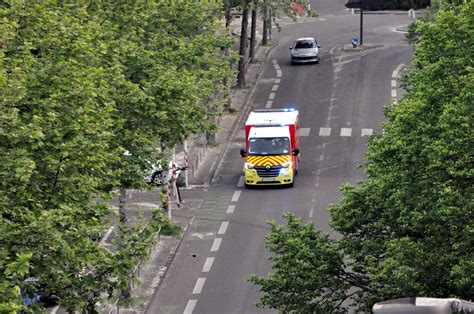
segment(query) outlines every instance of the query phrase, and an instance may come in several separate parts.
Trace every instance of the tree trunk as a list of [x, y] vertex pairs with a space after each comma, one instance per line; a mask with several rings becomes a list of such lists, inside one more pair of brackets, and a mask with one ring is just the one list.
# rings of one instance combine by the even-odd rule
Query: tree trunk
[[247, 56], [246, 52], [248, 37], [247, 33], [248, 31], [248, 8], [249, 0], [246, 0], [245, 3], [242, 14], [240, 45], [239, 53], [240, 57], [238, 67], [238, 72], [237, 85], [240, 89], [246, 87], [246, 76]]
[[251, 19], [251, 33], [250, 44], [249, 57], [252, 63], [255, 62], [256, 48], [256, 30], [257, 14], [257, 10], [258, 0], [254, 0], [254, 6], [252, 10]]
[[127, 194], [126, 192], [126, 188], [122, 187], [120, 187], [119, 192], [119, 219], [120, 225], [125, 225], [127, 222], [126, 210], [125, 207]]
[[268, 20], [267, 22], [268, 16], [268, 9], [265, 4], [263, 7], [263, 25], [262, 42], [262, 46], [264, 46], [268, 45]]
[[[230, 6], [227, 1], [224, 1], [225, 21], [225, 27], [227, 34], [231, 34], [230, 26], [232, 19]], [[224, 97], [226, 97], [226, 100], [224, 104], [224, 111], [228, 111], [231, 108], [230, 90], [229, 82], [227, 77], [226, 76], [223, 80], [223, 84], [226, 88]], [[226, 47], [224, 50], [224, 56], [227, 58], [230, 54], [230, 48]]]
[[[127, 194], [126, 188], [122, 186], [119, 190], [119, 232], [118, 234], [119, 240], [123, 239], [123, 233], [125, 230], [127, 222], [126, 208], [125, 206], [126, 202]], [[129, 282], [126, 288], [121, 289], [121, 296], [125, 298], [129, 298], [131, 295], [131, 289], [130, 282]]]

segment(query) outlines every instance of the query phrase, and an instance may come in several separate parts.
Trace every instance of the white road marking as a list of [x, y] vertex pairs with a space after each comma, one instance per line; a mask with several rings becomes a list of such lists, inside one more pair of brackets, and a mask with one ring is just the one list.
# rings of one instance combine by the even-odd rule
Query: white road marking
[[272, 62], [274, 65], [278, 63], [277, 60], [273, 59]]
[[214, 233], [212, 232], [209, 232], [205, 233], [192, 233], [191, 235], [195, 237], [198, 237], [200, 239], [204, 239], [204, 237], [209, 237], [214, 235]]
[[332, 47], [330, 50], [330, 54], [333, 54], [335, 49], [336, 49], [336, 46]]
[[212, 252], [218, 251], [220, 247], [222, 240], [222, 238], [215, 238], [213, 242], [212, 246], [210, 250]]
[[392, 103], [396, 105], [398, 102], [398, 101], [395, 97], [393, 100], [392, 98]]
[[312, 206], [312, 207], [309, 214], [309, 218], [312, 218], [313, 216], [314, 210], [314, 206]]
[[158, 208], [161, 206], [157, 204], [142, 202], [138, 202], [140, 203], [131, 203], [131, 205], [134, 205], [144, 207], [154, 208]]
[[227, 210], [226, 212], [227, 214], [231, 214], [233, 213], [235, 209], [235, 205], [229, 205]]
[[195, 306], [196, 306], [197, 300], [193, 299], [194, 300], [189, 300], [185, 309], [183, 313], [184, 314], [192, 314], [193, 311]]
[[330, 136], [331, 130], [331, 128], [321, 127], [319, 132], [319, 136]]
[[300, 134], [298, 135], [303, 136], [309, 136], [310, 132], [310, 128], [300, 128]]
[[278, 83], [277, 85], [276, 83], [274, 86], [273, 84], [272, 90], [273, 92], [277, 91], [277, 90], [279, 87]]
[[271, 108], [272, 106], [273, 102], [274, 101], [270, 100], [268, 101], [267, 102], [265, 108]]
[[362, 129], [361, 134], [362, 137], [367, 136], [371, 136], [373, 133], [373, 129]]
[[240, 176], [239, 180], [237, 184], [237, 187], [242, 187], [244, 186], [244, 182], [245, 180], [244, 176]]
[[392, 89], [391, 92], [391, 97], [393, 98], [397, 98], [397, 90], [396, 89]]
[[277, 84], [279, 84], [281, 81], [281, 79], [277, 78], [279, 79], [275, 79], [274, 83]]
[[341, 128], [340, 136], [346, 137], [350, 137], [352, 133], [352, 129], [350, 128]]
[[207, 258], [203, 266], [202, 272], [209, 272], [211, 268], [215, 258], [213, 257], [207, 257]]
[[221, 235], [226, 233], [228, 225], [229, 225], [229, 222], [227, 221], [223, 221], [225, 222], [222, 222], [218, 231], [218, 235], [219, 234]]
[[396, 88], [397, 86], [397, 81], [395, 80], [391, 80], [391, 86], [392, 88]]
[[276, 93], [275, 92], [271, 92], [269, 96], [269, 100], [273, 100], [275, 97]]
[[108, 230], [104, 236], [100, 241], [100, 245], [104, 245], [108, 238], [112, 232], [114, 228], [114, 226], [111, 226]]
[[201, 292], [206, 279], [205, 277], [201, 277], [197, 279], [195, 286], [192, 293], [195, 294], [200, 294]]
[[274, 68], [278, 70], [280, 69], [280, 66], [277, 64], [276, 65], [275, 63]]
[[393, 78], [397, 78], [399, 74], [400, 69], [405, 65], [402, 63], [398, 65], [393, 72], [392, 75]]
[[280, 78], [281, 76], [282, 78], [282, 71], [280, 70], [275, 71], [277, 72], [276, 76]]
[[232, 197], [231, 202], [237, 202], [240, 196], [242, 191], [238, 190], [236, 191], [235, 191]]

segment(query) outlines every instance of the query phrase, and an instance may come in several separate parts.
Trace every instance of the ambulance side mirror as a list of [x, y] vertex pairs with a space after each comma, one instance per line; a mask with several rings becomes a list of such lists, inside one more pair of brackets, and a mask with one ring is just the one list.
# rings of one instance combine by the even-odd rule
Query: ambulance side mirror
[[240, 152], [240, 156], [242, 157], [246, 157], [246, 151], [243, 149], [241, 149]]
[[293, 150], [293, 154], [294, 156], [298, 156], [300, 152], [298, 148], [294, 148]]

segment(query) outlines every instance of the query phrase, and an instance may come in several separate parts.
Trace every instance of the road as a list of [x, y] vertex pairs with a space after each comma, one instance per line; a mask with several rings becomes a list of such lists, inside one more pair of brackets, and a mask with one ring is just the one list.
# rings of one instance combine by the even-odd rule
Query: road
[[[397, 77], [402, 65], [409, 64], [413, 50], [404, 40], [404, 34], [396, 30], [411, 23], [406, 15], [367, 15], [364, 19], [364, 44], [375, 49], [356, 51], [345, 48], [359, 32], [359, 16], [352, 16], [350, 11], [344, 8], [345, 1], [323, 0], [311, 2], [311, 8], [321, 13], [317, 19], [284, 24], [282, 32], [272, 32], [279, 44], [269, 56], [252, 101], [252, 108], [275, 108], [294, 107], [300, 111], [302, 137], [300, 141], [301, 164], [294, 188], [245, 190], [242, 179], [242, 160], [238, 154], [244, 140], [242, 128], [230, 139], [231, 145], [222, 161], [217, 182], [210, 189], [192, 225], [189, 229], [160, 287], [149, 306], [146, 313], [263, 313], [276, 311], [254, 307], [259, 295], [259, 289], [245, 280], [250, 274], [265, 275], [270, 269], [267, 258], [269, 254], [265, 247], [265, 237], [269, 230], [267, 220], [282, 221], [281, 214], [289, 211], [323, 229], [334, 237], [339, 236], [329, 227], [327, 206], [338, 201], [341, 195], [339, 188], [345, 182], [356, 183], [364, 177], [362, 166], [369, 134], [382, 132], [383, 106], [389, 104], [397, 95]], [[288, 48], [296, 37], [315, 36], [322, 46], [320, 63], [312, 65], [290, 66]]]

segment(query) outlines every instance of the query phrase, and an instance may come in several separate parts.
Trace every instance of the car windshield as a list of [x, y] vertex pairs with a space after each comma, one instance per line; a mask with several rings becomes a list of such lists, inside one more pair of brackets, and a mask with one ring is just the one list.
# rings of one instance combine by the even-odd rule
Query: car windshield
[[249, 155], [288, 155], [290, 151], [290, 143], [288, 137], [280, 137], [276, 138], [253, 138], [249, 139]]
[[301, 41], [297, 41], [295, 45], [295, 49], [300, 49], [315, 48], [316, 46], [314, 41], [310, 40], [303, 40]]

